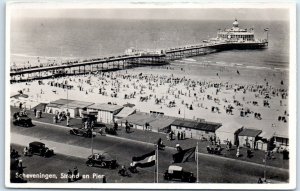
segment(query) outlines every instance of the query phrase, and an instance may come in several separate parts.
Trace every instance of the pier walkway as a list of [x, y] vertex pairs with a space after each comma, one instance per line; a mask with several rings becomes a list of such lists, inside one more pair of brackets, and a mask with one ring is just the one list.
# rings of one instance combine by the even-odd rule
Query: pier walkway
[[147, 51], [134, 51], [127, 53], [123, 55], [99, 58], [89, 59], [84, 60], [80, 61], [73, 61], [65, 62], [60, 65], [40, 67], [34, 67], [18, 69], [11, 69], [10, 74], [11, 80], [10, 78], [11, 83], [20, 81], [24, 81], [36, 79], [40, 79], [52, 77], [56, 77], [68, 75], [73, 75], [86, 74], [92, 72], [103, 71], [116, 70], [131, 67], [145, 65], [162, 65], [167, 64], [171, 61], [189, 57], [198, 56], [212, 53], [224, 50], [232, 49], [242, 44], [245, 48], [256, 48], [259, 46], [263, 47], [267, 41], [251, 42], [215, 41], [211, 41], [213, 42], [208, 42], [197, 45], [189, 45], [181, 47], [175, 48], [171, 48], [163, 50]]

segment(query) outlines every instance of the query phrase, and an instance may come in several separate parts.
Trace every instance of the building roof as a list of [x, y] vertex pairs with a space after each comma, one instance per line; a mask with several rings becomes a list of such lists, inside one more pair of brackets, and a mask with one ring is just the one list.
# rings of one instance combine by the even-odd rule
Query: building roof
[[135, 113], [136, 110], [132, 108], [128, 107], [124, 107], [115, 117], [123, 118], [128, 116], [134, 113]]
[[155, 129], [163, 129], [171, 125], [175, 120], [175, 118], [163, 116], [161, 117], [157, 117], [155, 121], [150, 122], [150, 126]]
[[122, 106], [126, 107], [130, 107], [131, 108], [135, 106], [135, 104], [127, 103]]
[[217, 129], [223, 125], [218, 123], [204, 122], [200, 122], [192, 120], [184, 119], [176, 119], [171, 125], [184, 127], [193, 129], [206, 131], [215, 132], [216, 130]]
[[239, 134], [238, 136], [242, 136], [255, 137], [259, 135], [262, 131], [260, 130], [254, 129], [250, 129], [244, 128]]
[[234, 134], [238, 129], [242, 128], [242, 125], [235, 122], [231, 122], [227, 123], [223, 123], [221, 127], [216, 130], [216, 131], [221, 132], [232, 133]]
[[75, 100], [65, 99], [59, 99], [54, 101], [53, 101], [47, 106], [50, 107], [58, 107], [58, 106], [66, 108], [85, 108], [95, 103], [91, 102], [87, 102]]
[[109, 104], [103, 103], [99, 104], [101, 103], [95, 103], [95, 104], [88, 106], [88, 108], [98, 110], [113, 112], [119, 110], [123, 108], [123, 106]]
[[144, 123], [149, 123], [155, 120], [155, 117], [147, 113], [141, 112], [136, 112], [136, 113], [131, 115], [127, 117], [122, 119], [121, 122], [125, 122], [126, 120], [130, 123], [137, 124], [135, 125], [140, 125], [142, 126], [146, 124]]
[[46, 105], [48, 106], [46, 107], [51, 107], [60, 108], [64, 105], [54, 103], [50, 103]]
[[274, 137], [275, 132], [273, 131], [262, 131], [262, 133], [258, 135], [261, 137], [265, 139], [269, 140], [273, 137]]
[[61, 105], [69, 104], [75, 100], [65, 99], [60, 99], [56, 100], [49, 103]]
[[85, 108], [94, 104], [93, 102], [88, 102], [73, 100], [75, 101], [70, 102], [72, 103], [67, 104], [72, 107], [83, 108]]
[[275, 130], [274, 137], [287, 138], [288, 140], [289, 136], [289, 132], [287, 128], [279, 127], [275, 127]]

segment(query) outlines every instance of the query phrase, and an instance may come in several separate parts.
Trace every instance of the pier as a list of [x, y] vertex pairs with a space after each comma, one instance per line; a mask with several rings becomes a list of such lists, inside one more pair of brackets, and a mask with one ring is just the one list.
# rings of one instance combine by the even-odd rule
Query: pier
[[238, 48], [241, 44], [245, 48], [249, 49], [254, 48], [263, 48], [268, 42], [267, 40], [263, 40], [258, 42], [240, 42], [226, 41], [210, 42], [204, 43], [197, 45], [189, 45], [181, 47], [155, 51], [133, 51], [129, 53], [126, 53], [123, 55], [107, 57], [100, 58], [88, 59], [80, 61], [66, 62], [60, 65], [41, 67], [34, 67], [23, 69], [12, 69], [10, 72], [10, 83], [21, 81], [40, 79], [63, 76], [68, 75], [77, 75], [91, 73], [99, 71], [107, 71], [123, 69], [130, 67], [140, 66], [147, 65], [151, 65], [151, 66], [168, 64], [170, 60], [171, 61], [189, 57], [199, 56], [213, 53], [224, 50], [233, 49]]

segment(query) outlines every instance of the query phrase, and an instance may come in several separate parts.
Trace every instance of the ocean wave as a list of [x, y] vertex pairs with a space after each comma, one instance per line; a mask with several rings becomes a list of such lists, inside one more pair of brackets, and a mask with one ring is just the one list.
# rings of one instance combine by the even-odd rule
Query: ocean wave
[[183, 59], [183, 61], [194, 62], [196, 62], [196, 60], [191, 58], [185, 58], [187, 59]]

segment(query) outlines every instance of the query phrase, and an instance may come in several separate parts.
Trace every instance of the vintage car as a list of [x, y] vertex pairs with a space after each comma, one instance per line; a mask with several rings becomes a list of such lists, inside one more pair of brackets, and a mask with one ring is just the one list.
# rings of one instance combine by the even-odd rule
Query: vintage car
[[117, 135], [117, 132], [115, 128], [108, 126], [106, 127], [105, 128], [105, 133], [112, 135]]
[[74, 128], [70, 130], [70, 134], [73, 135], [85, 137], [90, 138], [93, 136], [94, 138], [96, 134], [96, 132], [92, 132], [92, 130], [91, 129], [79, 128]]
[[167, 180], [179, 180], [183, 182], [195, 182], [196, 180], [196, 179], [193, 175], [193, 173], [184, 171], [182, 167], [173, 165], [172, 164], [164, 174], [164, 179]]
[[49, 157], [53, 155], [54, 155], [54, 151], [53, 150], [48, 148], [47, 146], [46, 148], [44, 143], [35, 141], [36, 142], [33, 142], [29, 143], [29, 151], [31, 154], [35, 154], [45, 157]]
[[33, 126], [32, 121], [32, 119], [26, 115], [19, 115], [19, 113], [15, 113], [13, 117], [13, 124], [19, 126], [28, 127]]
[[105, 153], [101, 154], [99, 153], [95, 153], [93, 154], [88, 157], [87, 163], [86, 161], [87, 166], [98, 166], [102, 168], [105, 168], [114, 169], [118, 167], [118, 165], [115, 159], [114, 159], [109, 155]]

